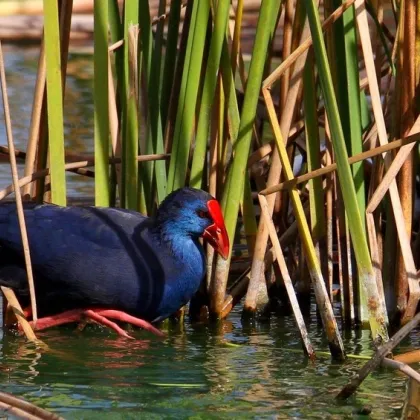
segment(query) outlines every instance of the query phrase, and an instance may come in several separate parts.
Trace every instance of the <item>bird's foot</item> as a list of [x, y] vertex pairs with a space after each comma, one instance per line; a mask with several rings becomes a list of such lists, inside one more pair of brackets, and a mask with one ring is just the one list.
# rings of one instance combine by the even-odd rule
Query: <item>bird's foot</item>
[[158, 336], [165, 336], [162, 332], [148, 322], [139, 318], [134, 317], [122, 311], [97, 308], [91, 308], [89, 309], [77, 309], [66, 311], [62, 313], [38, 319], [35, 324], [32, 320], [30, 323], [36, 330], [43, 330], [52, 327], [75, 322], [81, 322], [86, 318], [106, 327], [111, 328], [121, 336], [133, 339], [130, 335], [109, 318], [128, 323], [135, 326], [142, 328]]
[[109, 309], [93, 309], [94, 312], [99, 315], [108, 318], [114, 319], [119, 321], [128, 323], [135, 326], [139, 327], [161, 337], [166, 335], [147, 321], [137, 318], [126, 313], [122, 311], [115, 310]]

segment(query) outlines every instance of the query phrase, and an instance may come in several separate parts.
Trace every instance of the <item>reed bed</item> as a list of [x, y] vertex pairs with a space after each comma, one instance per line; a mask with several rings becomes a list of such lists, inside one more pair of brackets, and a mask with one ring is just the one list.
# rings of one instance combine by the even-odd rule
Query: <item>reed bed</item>
[[[0, 152], [26, 159], [25, 178], [18, 184], [34, 200], [47, 200], [59, 204], [66, 204], [65, 170], [95, 177], [95, 204], [118, 205], [151, 215], [169, 192], [185, 185], [206, 189], [221, 201], [232, 248], [227, 262], [208, 250], [208, 276], [189, 312], [193, 318], [223, 319], [243, 300], [243, 317], [264, 320], [280, 307], [294, 315], [306, 353], [311, 357], [316, 354], [307, 334], [305, 311], [313, 294], [333, 358], [345, 359], [341, 328], [369, 327], [376, 345], [388, 341], [388, 327], [408, 322], [415, 316], [420, 294], [416, 265], [420, 248], [419, 224], [415, 217], [418, 147], [420, 132], [418, 97], [420, 28], [418, 6], [414, 1], [366, 3], [362, 0], [294, 2], [290, 0], [235, 1], [224, 0], [94, 1], [94, 109], [95, 155], [70, 162], [64, 143], [62, 110], [73, 1], [44, 0], [44, 29], [27, 154], [15, 152], [11, 143]], [[253, 6], [254, 10], [253, 42], [244, 55], [243, 44], [244, 14]], [[249, 266], [241, 276], [230, 275], [232, 264], [240, 258]], [[13, 185], [0, 193], [2, 199], [18, 186], [16, 178]], [[334, 301], [340, 302], [340, 316], [332, 310]]]

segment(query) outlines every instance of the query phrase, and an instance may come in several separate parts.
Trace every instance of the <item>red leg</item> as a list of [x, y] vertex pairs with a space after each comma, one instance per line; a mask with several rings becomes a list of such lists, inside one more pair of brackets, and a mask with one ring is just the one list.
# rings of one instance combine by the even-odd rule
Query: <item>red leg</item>
[[[115, 323], [106, 318], [110, 318], [129, 323], [133, 325], [144, 329], [160, 337], [164, 336], [164, 334], [148, 322], [139, 318], [134, 317], [124, 312], [116, 310], [96, 308], [90, 308], [86, 309], [77, 309], [66, 311], [62, 313], [38, 319], [35, 326], [32, 320], [30, 323], [36, 330], [41, 330], [69, 323], [82, 321], [83, 315], [94, 321], [110, 328], [117, 332], [118, 334], [127, 338], [133, 338]], [[24, 313], [31, 314], [30, 308], [26, 308]]]
[[94, 312], [94, 310], [85, 310], [84, 315], [100, 324], [108, 327], [116, 331], [119, 335], [124, 337], [126, 338], [135, 339], [132, 337], [125, 331], [116, 324], [98, 313]]
[[139, 318], [130, 315], [124, 312], [116, 310], [102, 309], [92, 309], [95, 313], [103, 316], [108, 318], [112, 318], [118, 320], [122, 322], [126, 322], [133, 325], [144, 329], [156, 335], [161, 337], [165, 335], [165, 334], [148, 322]]
[[[70, 310], [59, 314], [38, 319], [35, 326], [35, 330], [43, 330], [48, 328], [65, 324], [79, 321], [84, 311], [83, 309], [78, 309], [74, 310]], [[34, 327], [34, 323], [32, 320], [30, 323], [32, 327]]]

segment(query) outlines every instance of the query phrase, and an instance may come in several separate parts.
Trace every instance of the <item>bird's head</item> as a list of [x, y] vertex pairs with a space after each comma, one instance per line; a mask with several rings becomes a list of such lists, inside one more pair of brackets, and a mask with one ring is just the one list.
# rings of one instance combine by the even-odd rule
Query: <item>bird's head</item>
[[220, 206], [217, 200], [209, 194], [201, 190], [184, 187], [169, 194], [161, 204], [158, 210], [156, 217], [157, 224], [161, 226], [165, 226], [165, 229], [173, 233], [187, 234], [193, 237], [203, 237], [223, 258], [227, 259], [229, 252], [229, 240]]

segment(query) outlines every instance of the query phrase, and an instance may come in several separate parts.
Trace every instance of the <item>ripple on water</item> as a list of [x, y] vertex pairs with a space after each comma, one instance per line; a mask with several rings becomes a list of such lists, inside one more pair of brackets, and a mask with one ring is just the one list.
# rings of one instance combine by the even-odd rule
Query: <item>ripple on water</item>
[[[388, 370], [378, 370], [366, 380], [359, 393], [345, 404], [335, 403], [334, 397], [346, 380], [362, 366], [363, 360], [350, 359], [344, 364], [334, 363], [324, 356], [312, 363], [303, 356], [299, 341], [294, 333], [295, 327], [292, 318], [272, 319], [270, 325], [242, 325], [239, 314], [233, 314], [230, 320], [215, 327], [186, 324], [184, 331], [177, 327], [170, 327], [166, 339], [159, 340], [143, 332], [135, 331], [137, 341], [127, 341], [97, 327], [86, 328], [83, 332], [75, 332], [73, 327], [54, 329], [42, 334], [41, 338], [49, 345], [51, 351], [41, 352], [16, 335], [6, 334], [1, 343], [1, 362], [0, 375], [4, 390], [22, 396], [44, 407], [60, 413], [67, 418], [104, 418], [105, 413], [113, 418], [181, 418], [192, 416], [211, 418], [354, 418], [354, 414], [367, 404], [372, 410], [370, 419], [398, 418], [401, 412], [405, 389], [405, 379]], [[369, 336], [364, 334], [350, 334], [345, 340], [346, 348], [351, 352], [369, 349]], [[316, 348], [325, 351], [327, 347], [321, 330], [312, 324], [310, 334]]]

